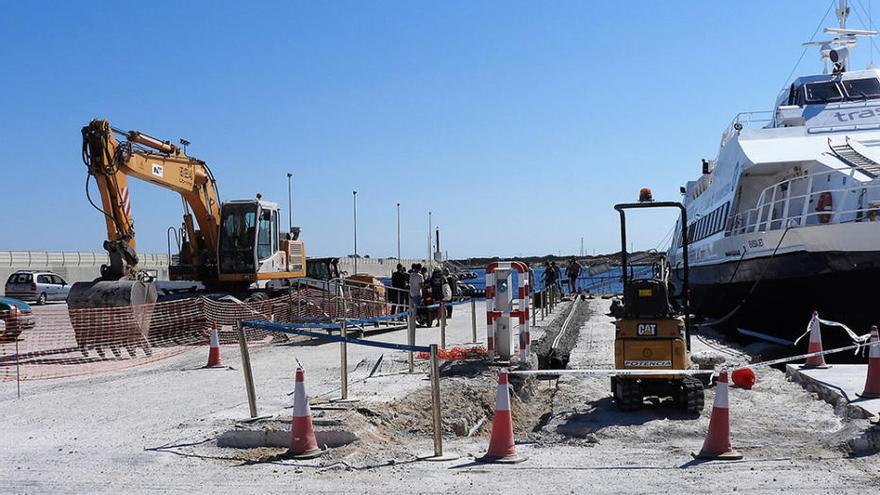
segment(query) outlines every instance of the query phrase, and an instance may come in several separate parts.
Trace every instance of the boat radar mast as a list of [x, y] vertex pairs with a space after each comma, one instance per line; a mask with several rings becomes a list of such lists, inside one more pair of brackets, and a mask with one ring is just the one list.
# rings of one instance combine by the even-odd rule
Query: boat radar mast
[[803, 46], [818, 46], [820, 50], [820, 58], [823, 63], [823, 74], [829, 74], [829, 63], [830, 61], [833, 75], [844, 73], [849, 67], [850, 54], [856, 43], [856, 36], [875, 36], [878, 31], [850, 29], [846, 28], [846, 21], [849, 14], [849, 8], [846, 0], [840, 0], [836, 12], [839, 24], [838, 28], [824, 28], [825, 33], [838, 35], [830, 40], [805, 42]]

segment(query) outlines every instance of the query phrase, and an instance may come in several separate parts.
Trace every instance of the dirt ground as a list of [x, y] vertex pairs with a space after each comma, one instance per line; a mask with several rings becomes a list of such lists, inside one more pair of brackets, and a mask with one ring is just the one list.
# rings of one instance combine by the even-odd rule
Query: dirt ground
[[[12, 493], [205, 492], [268, 493], [298, 491], [308, 493], [439, 493], [477, 491], [487, 493], [733, 493], [868, 493], [880, 490], [877, 456], [851, 457], [843, 446], [854, 424], [835, 416], [830, 406], [814, 398], [774, 369], [760, 372], [754, 390], [730, 389], [732, 443], [746, 458], [733, 462], [696, 462], [689, 454], [701, 447], [715, 390], [706, 391], [706, 410], [696, 417], [659, 406], [624, 414], [613, 408], [608, 379], [564, 375], [557, 381], [531, 382], [512, 397], [518, 452], [529, 460], [517, 465], [484, 465], [473, 462], [486, 451], [498, 369], [475, 363], [444, 364], [441, 381], [445, 451], [461, 456], [451, 462], [420, 462], [417, 457], [432, 452], [429, 383], [424, 373], [406, 374], [406, 353], [349, 345], [350, 392], [360, 401], [347, 404], [326, 401], [339, 396], [339, 345], [312, 343], [265, 347], [252, 355], [260, 412], [271, 417], [263, 426], [281, 430], [291, 414], [294, 360], [304, 363], [317, 428], [355, 431], [361, 438], [307, 462], [286, 459], [283, 448], [218, 448], [217, 439], [231, 430], [264, 427], [242, 422], [248, 415], [236, 348], [223, 346], [224, 360], [235, 369], [199, 371], [205, 356], [194, 352], [145, 367], [85, 378], [23, 383], [23, 399], [15, 399], [15, 383], [0, 383], [0, 412], [8, 424], [0, 440], [0, 491]], [[590, 300], [590, 318], [580, 326], [569, 368], [605, 368], [612, 363], [613, 327], [607, 315], [607, 300]], [[462, 309], [449, 323], [448, 345], [471, 345], [470, 309]], [[747, 359], [730, 346], [694, 339], [694, 350], [721, 353], [731, 359]], [[439, 341], [438, 329], [419, 329], [418, 344]], [[383, 341], [405, 342], [404, 331], [369, 337]], [[553, 317], [533, 328], [533, 338], [539, 339]], [[382, 364], [372, 379], [367, 377], [381, 355]], [[485, 345], [485, 328], [479, 327], [477, 341]]]

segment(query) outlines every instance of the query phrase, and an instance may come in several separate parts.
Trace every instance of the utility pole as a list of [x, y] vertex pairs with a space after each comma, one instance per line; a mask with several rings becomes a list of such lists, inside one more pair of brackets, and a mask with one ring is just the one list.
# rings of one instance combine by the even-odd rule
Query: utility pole
[[397, 254], [398, 264], [401, 260], [400, 239], [400, 204], [399, 202], [396, 204], [397, 208]]
[[289, 227], [288, 232], [292, 232], [292, 225], [293, 227], [292, 217], [292, 173], [288, 172], [287, 174], [288, 182], [288, 203], [289, 223]]
[[353, 275], [357, 274], [358, 255], [357, 242], [357, 192], [355, 189], [353, 192], [353, 222], [354, 240], [353, 238], [354, 246], [354, 271]]
[[580, 256], [583, 257], [584, 255], [584, 239], [582, 236], [580, 240], [581, 241], [580, 252]]

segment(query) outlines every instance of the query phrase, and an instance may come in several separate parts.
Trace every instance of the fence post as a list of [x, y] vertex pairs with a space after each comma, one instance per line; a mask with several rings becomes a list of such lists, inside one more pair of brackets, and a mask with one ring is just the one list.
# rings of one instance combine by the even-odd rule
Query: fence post
[[459, 457], [453, 454], [444, 454], [442, 442], [442, 426], [441, 409], [440, 390], [439, 369], [438, 346], [432, 343], [429, 348], [430, 350], [430, 363], [431, 371], [430, 375], [431, 381], [433, 434], [434, 452], [432, 456], [427, 456], [421, 457], [422, 460], [439, 461], [453, 460]]
[[[408, 345], [413, 346], [415, 345], [416, 321], [416, 306], [411, 303], [409, 308], [407, 317], [408, 331]], [[409, 349], [408, 358], [409, 373], [414, 373], [414, 352]]]
[[19, 346], [19, 338], [17, 337], [15, 338], [16, 366], [16, 376], [17, 398], [21, 400], [20, 375], [20, 360], [21, 358]]
[[537, 295], [533, 291], [532, 298], [532, 304], [530, 309], [531, 311], [532, 326], [535, 327], [536, 325], [536, 315], [537, 317], [536, 308], [536, 301]]
[[245, 331], [241, 324], [240, 320], [236, 320], [234, 324], [236, 328], [240, 345], [242, 365], [244, 375], [250, 413], [251, 418], [258, 418], [255, 389], [249, 352]]
[[440, 314], [441, 348], [445, 350], [446, 346], [446, 313], [447, 315], [446, 306], [446, 300], [441, 300], [439, 308]]
[[340, 342], [341, 377], [341, 400], [348, 400], [348, 385], [347, 362], [347, 341], [345, 340], [347, 337], [347, 329], [346, 318], [343, 316], [340, 332], [343, 338]]
[[476, 305], [475, 298], [471, 297], [470, 305], [471, 309], [472, 343], [477, 344], [477, 328], [476, 309]]
[[546, 314], [547, 299], [546, 294], [546, 287], [541, 290], [541, 318], [542, 322], [545, 318]]

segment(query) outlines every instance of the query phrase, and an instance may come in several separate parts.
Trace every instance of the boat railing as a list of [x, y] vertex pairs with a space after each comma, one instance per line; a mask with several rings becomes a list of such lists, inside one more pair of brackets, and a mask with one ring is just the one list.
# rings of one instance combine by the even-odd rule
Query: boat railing
[[770, 110], [761, 111], [741, 112], [736, 115], [722, 135], [722, 146], [737, 132], [745, 128], [765, 127], [772, 122], [774, 112]]
[[[725, 231], [730, 235], [812, 225], [869, 221], [880, 221], [880, 194], [870, 194], [880, 192], [880, 184], [861, 184], [852, 179], [856, 169], [852, 168], [849, 174], [851, 185], [832, 188], [813, 187], [818, 184], [813, 180], [820, 176], [827, 177], [828, 171], [797, 176], [781, 181], [762, 190], [755, 207], [732, 216]], [[856, 209], [848, 207], [844, 195], [839, 193], [860, 194]], [[830, 208], [811, 208], [810, 205], [817, 205], [821, 198], [828, 193], [832, 199]], [[799, 189], [802, 193], [792, 193]]]

